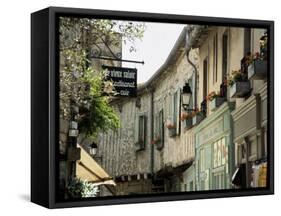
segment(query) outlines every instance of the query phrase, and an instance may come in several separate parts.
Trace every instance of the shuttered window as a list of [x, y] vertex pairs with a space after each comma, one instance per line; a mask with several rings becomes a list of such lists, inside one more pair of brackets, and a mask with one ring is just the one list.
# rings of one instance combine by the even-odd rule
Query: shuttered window
[[145, 115], [139, 115], [136, 117], [135, 126], [135, 140], [136, 150], [144, 150], [146, 145], [147, 135], [147, 120]]
[[179, 135], [180, 133], [180, 112], [181, 108], [180, 110], [181, 94], [180, 89], [179, 89], [174, 93], [173, 102], [173, 121], [176, 127], [176, 134]]
[[154, 137], [157, 142], [156, 143], [157, 149], [161, 150], [164, 146], [164, 119], [163, 110], [161, 110], [156, 114], [155, 119], [155, 133]]

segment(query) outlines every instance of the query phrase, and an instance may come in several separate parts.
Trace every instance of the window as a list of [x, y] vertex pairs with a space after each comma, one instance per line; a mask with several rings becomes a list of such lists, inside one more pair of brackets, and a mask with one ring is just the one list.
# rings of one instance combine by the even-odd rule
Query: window
[[173, 98], [173, 121], [175, 125], [176, 129], [176, 134], [179, 135], [180, 133], [180, 109], [181, 111], [180, 106], [180, 100], [181, 98], [180, 89], [179, 89], [174, 93]]
[[249, 156], [249, 157], [253, 157], [257, 156], [257, 141], [255, 135], [254, 137], [250, 137], [252, 138], [248, 140]]
[[248, 55], [246, 54], [250, 52], [251, 52], [251, 29], [249, 28], [245, 28], [244, 31], [244, 56]]
[[213, 160], [214, 166], [213, 164], [214, 168], [218, 166], [217, 153], [217, 142], [214, 143], [213, 155], [214, 159]]
[[203, 100], [205, 99], [208, 93], [208, 65], [207, 56], [203, 62]]
[[242, 142], [244, 143], [235, 143], [236, 149], [235, 151], [238, 152], [234, 155], [236, 155], [236, 160], [235, 164], [237, 165], [240, 164], [245, 163], [246, 159], [246, 143]]
[[225, 187], [225, 177], [224, 172], [220, 172], [218, 173], [214, 173], [213, 180], [213, 185], [214, 189], [224, 189]]
[[267, 139], [267, 134], [268, 132], [266, 128], [264, 131], [264, 140], [262, 150], [262, 155], [263, 157], [267, 157], [267, 142], [268, 144]]
[[145, 148], [147, 136], [146, 131], [147, 127], [146, 122], [146, 116], [144, 115], [139, 115], [136, 120], [135, 123], [135, 140], [136, 150], [144, 150]]
[[200, 166], [200, 170], [201, 172], [205, 171], [205, 151], [206, 150], [202, 149], [200, 151], [200, 162], [199, 160]]
[[213, 83], [216, 83], [217, 81], [217, 71], [218, 55], [218, 45], [217, 40], [218, 42], [218, 37], [217, 33], [216, 33], [213, 40]]
[[164, 122], [163, 109], [159, 111], [155, 116], [155, 127], [154, 140], [158, 142], [156, 142], [157, 148], [158, 149], [162, 149], [164, 146]]
[[[195, 93], [195, 88], [194, 88], [195, 86], [195, 82], [194, 84], [195, 80], [195, 77], [194, 72], [193, 74], [189, 80], [188, 79], [188, 83], [193, 92]], [[189, 108], [195, 108], [194, 105], [194, 98], [195, 100], [194, 94], [191, 94], [190, 102], [189, 104]]]
[[225, 165], [228, 158], [228, 149], [225, 143], [225, 137], [222, 138], [213, 143], [213, 167], [216, 168]]
[[194, 190], [193, 187], [193, 181], [190, 181], [189, 186], [189, 191], [193, 191]]
[[226, 31], [223, 35], [222, 42], [222, 83], [227, 76], [228, 59], [228, 34]]

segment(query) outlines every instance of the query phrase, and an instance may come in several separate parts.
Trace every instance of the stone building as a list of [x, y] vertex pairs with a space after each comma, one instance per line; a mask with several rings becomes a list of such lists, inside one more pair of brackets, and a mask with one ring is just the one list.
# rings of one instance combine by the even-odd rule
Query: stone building
[[[233, 118], [233, 139], [235, 151], [235, 166], [237, 169], [238, 175], [245, 176], [245, 183], [241, 185], [242, 188], [249, 187], [267, 187], [267, 159], [268, 155], [267, 148], [267, 140], [268, 116], [267, 109], [268, 105], [267, 96], [267, 90], [268, 86], [267, 79], [267, 61], [266, 46], [263, 45], [267, 39], [267, 34], [265, 29], [240, 29], [240, 34], [244, 35], [244, 42], [241, 38], [243, 46], [238, 48], [237, 51], [240, 57], [247, 52], [255, 53], [258, 52], [266, 57], [261, 61], [254, 61], [252, 65], [248, 67], [246, 80], [244, 86], [239, 83], [235, 86], [232, 86], [230, 90], [231, 98], [236, 100], [236, 109], [231, 114]], [[236, 94], [238, 93], [244, 91], [244, 94]]]
[[[266, 169], [267, 92], [266, 71], [248, 73], [252, 72], [245, 63], [245, 56], [260, 50], [260, 40], [265, 34], [265, 29], [254, 29], [230, 27], [198, 26], [188, 25], [183, 30], [165, 62], [147, 82], [139, 85], [137, 98], [116, 98], [111, 103], [119, 114], [121, 121], [121, 129], [99, 134], [99, 154], [102, 159], [102, 164], [116, 182], [116, 195], [138, 194], [160, 192], [168, 192], [229, 189], [234, 187], [233, 180], [246, 175], [245, 186], [240, 178], [238, 187], [265, 186], [264, 174]], [[183, 102], [183, 91], [186, 85], [190, 88], [191, 98], [187, 109]], [[228, 86], [233, 70], [237, 70], [242, 77], [240, 82], [237, 78]], [[105, 189], [101, 195], [109, 195]]]
[[[111, 102], [116, 109], [120, 116], [121, 122], [121, 128], [117, 131], [113, 131], [100, 134], [98, 144], [98, 153], [102, 158], [102, 165], [114, 179], [117, 185], [116, 190], [117, 195], [178, 191], [190, 189], [186, 185], [192, 185], [193, 179], [189, 177], [184, 180], [184, 173], [189, 167], [192, 168], [192, 163], [195, 158], [193, 129], [187, 130], [188, 126], [185, 122], [180, 121], [181, 105], [181, 89], [188, 80], [192, 80], [194, 69], [192, 65], [188, 63], [185, 50], [186, 40], [186, 29], [184, 28], [165, 62], [147, 82], [139, 85], [136, 98], [117, 98]], [[197, 66], [197, 50], [190, 51], [190, 58]], [[172, 128], [168, 129], [167, 124], [173, 124]], [[106, 191], [103, 191], [103, 195], [107, 195]]]
[[[206, 117], [194, 126], [196, 148], [195, 152], [196, 180], [197, 190], [224, 189], [233, 187], [232, 182], [232, 177], [237, 167], [246, 163], [247, 170], [240, 176], [246, 176], [247, 179], [251, 178], [251, 172], [249, 167], [257, 160], [266, 157], [266, 136], [267, 112], [266, 108], [267, 100], [266, 91], [267, 87], [266, 76], [259, 76], [256, 78], [249, 78], [248, 70], [243, 71], [243, 58], [251, 53], [260, 52], [260, 39], [265, 33], [265, 29], [253, 29], [229, 27], [221, 27], [189, 26], [189, 37], [188, 46], [199, 49], [198, 92], [197, 98], [205, 107]], [[229, 78], [234, 70], [238, 71], [241, 68], [244, 78], [240, 82], [236, 82], [231, 86], [227, 86], [226, 82]], [[242, 146], [245, 146], [247, 156], [241, 156]], [[246, 92], [244, 88], [240, 89], [240, 83], [246, 83]], [[215, 98], [210, 101], [210, 94], [216, 94]], [[246, 187], [251, 186], [248, 179]]]

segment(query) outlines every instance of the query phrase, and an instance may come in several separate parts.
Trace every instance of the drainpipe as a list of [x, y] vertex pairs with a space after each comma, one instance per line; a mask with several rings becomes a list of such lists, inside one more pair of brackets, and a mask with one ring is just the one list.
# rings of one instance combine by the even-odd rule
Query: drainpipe
[[188, 26], [185, 27], [186, 35], [186, 42], [185, 47], [187, 60], [190, 65], [194, 68], [195, 80], [195, 86], [194, 93], [195, 97], [194, 104], [196, 108], [198, 104], [197, 103], [197, 78], [198, 72], [195, 64], [190, 60], [189, 55], [190, 52], [193, 47], [198, 47], [198, 39], [199, 39], [201, 34], [205, 32], [208, 28], [208, 26], [203, 26], [190, 26], [191, 30], [190, 31]]
[[[154, 91], [155, 91], [154, 89], [150, 89], [151, 97], [150, 107], [151, 107], [150, 113], [151, 123], [150, 130], [151, 128], [150, 135], [150, 141], [154, 139]], [[151, 166], [150, 165], [151, 171], [150, 169], [151, 173], [151, 178], [154, 179], [154, 145], [150, 145], [151, 147], [151, 152], [150, 156]]]

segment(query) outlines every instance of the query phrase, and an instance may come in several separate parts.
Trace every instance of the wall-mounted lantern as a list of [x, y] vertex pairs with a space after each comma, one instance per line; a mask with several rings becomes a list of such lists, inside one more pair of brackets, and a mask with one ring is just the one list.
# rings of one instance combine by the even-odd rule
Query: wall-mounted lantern
[[98, 147], [96, 143], [94, 141], [90, 146], [90, 154], [91, 156], [95, 156], [97, 153], [97, 149]]
[[72, 137], [77, 137], [79, 135], [78, 126], [77, 122], [75, 121], [71, 121], [69, 127], [69, 136]]
[[190, 100], [192, 95], [192, 92], [190, 87], [188, 83], [185, 83], [185, 84], [182, 91], [182, 105], [184, 109], [185, 110], [187, 111], [190, 104]]

